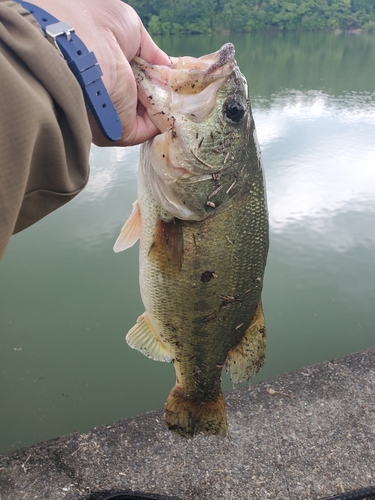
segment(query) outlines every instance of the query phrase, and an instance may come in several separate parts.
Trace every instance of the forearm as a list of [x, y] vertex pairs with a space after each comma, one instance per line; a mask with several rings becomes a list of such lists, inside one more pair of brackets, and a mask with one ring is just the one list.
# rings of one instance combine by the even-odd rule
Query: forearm
[[136, 82], [129, 61], [137, 54], [152, 64], [169, 64], [169, 58], [152, 40], [133, 9], [119, 0], [35, 0], [31, 1], [57, 18], [73, 26], [87, 48], [95, 53], [104, 75], [103, 79], [122, 122], [123, 135], [120, 140], [114, 143], [104, 138], [92, 116], [87, 115], [80, 87], [67, 65], [54, 46], [47, 41], [35, 19], [23, 10], [21, 6], [9, 0], [0, 0], [0, 70], [2, 91], [0, 97], [0, 259], [11, 234], [27, 227], [68, 201], [83, 188], [87, 181], [89, 168], [88, 161], [91, 136], [96, 144], [125, 146], [144, 142], [159, 132], [142, 107], [138, 106]]
[[17, 5], [10, 7], [11, 2], [0, 0], [0, 67], [1, 83], [0, 104], [1, 113], [0, 126], [0, 258], [4, 251], [11, 234], [25, 228], [65, 203], [79, 192], [87, 182], [89, 170], [88, 163], [91, 137], [80, 87], [62, 59], [56, 56], [56, 50], [47, 42], [30, 17], [21, 15], [22, 9]]

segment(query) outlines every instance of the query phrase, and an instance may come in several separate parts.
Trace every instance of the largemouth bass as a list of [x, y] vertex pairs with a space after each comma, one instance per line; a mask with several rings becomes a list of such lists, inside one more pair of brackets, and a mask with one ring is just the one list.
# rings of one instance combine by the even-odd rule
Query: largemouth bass
[[140, 288], [145, 310], [126, 337], [128, 344], [154, 360], [173, 362], [176, 373], [176, 384], [170, 393], [164, 409], [164, 418], [169, 429], [187, 437], [200, 433], [227, 435], [227, 423], [224, 398], [221, 387], [221, 375], [223, 367], [230, 371], [232, 382], [237, 383], [252, 378], [263, 365], [265, 354], [265, 327], [261, 303], [261, 294], [268, 247], [268, 222], [263, 172], [246, 82], [235, 61], [233, 45], [228, 43], [215, 53], [198, 58], [180, 57], [169, 67], [153, 66], [136, 57], [131, 64], [137, 81], [139, 98], [161, 133], [141, 147], [138, 181], [138, 199], [115, 244], [114, 251], [121, 251], [133, 245], [140, 237]]

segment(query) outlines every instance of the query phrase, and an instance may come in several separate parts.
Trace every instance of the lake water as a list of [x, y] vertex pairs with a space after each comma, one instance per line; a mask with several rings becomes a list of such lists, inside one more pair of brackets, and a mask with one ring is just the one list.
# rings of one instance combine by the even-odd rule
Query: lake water
[[[271, 230], [271, 243], [263, 294], [268, 336], [266, 365], [254, 381], [373, 346], [375, 336], [375, 35], [329, 34], [267, 34], [206, 37], [194, 36], [157, 38], [157, 42], [172, 55], [200, 55], [214, 51], [230, 39], [236, 46], [236, 57], [248, 81], [266, 174]], [[85, 431], [92, 427], [162, 407], [175, 380], [173, 366], [152, 361], [127, 346], [123, 338], [143, 309], [139, 293], [137, 248], [115, 255], [112, 246], [136, 196], [136, 177], [138, 148], [104, 149], [93, 147], [91, 180], [86, 190], [72, 202], [27, 230], [13, 238], [0, 268], [0, 453], [77, 430]], [[230, 388], [229, 379], [224, 375], [224, 388]]]

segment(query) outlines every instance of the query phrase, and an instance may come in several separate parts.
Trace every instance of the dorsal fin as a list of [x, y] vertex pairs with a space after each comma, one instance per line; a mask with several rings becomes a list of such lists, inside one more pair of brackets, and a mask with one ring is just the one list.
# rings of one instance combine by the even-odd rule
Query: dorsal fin
[[115, 243], [113, 248], [116, 253], [127, 249], [133, 246], [136, 242], [141, 236], [142, 229], [142, 225], [141, 214], [139, 204], [137, 199], [133, 204], [133, 208], [132, 212], [129, 217], [126, 221], [121, 230], [120, 234]]

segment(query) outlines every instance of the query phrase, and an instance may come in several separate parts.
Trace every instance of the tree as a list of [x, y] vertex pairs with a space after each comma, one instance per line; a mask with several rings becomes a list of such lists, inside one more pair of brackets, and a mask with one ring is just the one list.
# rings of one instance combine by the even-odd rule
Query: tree
[[361, 27], [369, 29], [375, 28], [375, 0], [370, 0], [128, 0], [138, 13], [151, 34], [175, 33], [179, 32], [192, 33], [206, 33], [223, 29], [228, 29], [235, 32], [270, 29], [287, 30], [318, 30], [326, 28], [332, 28], [351, 29]]

